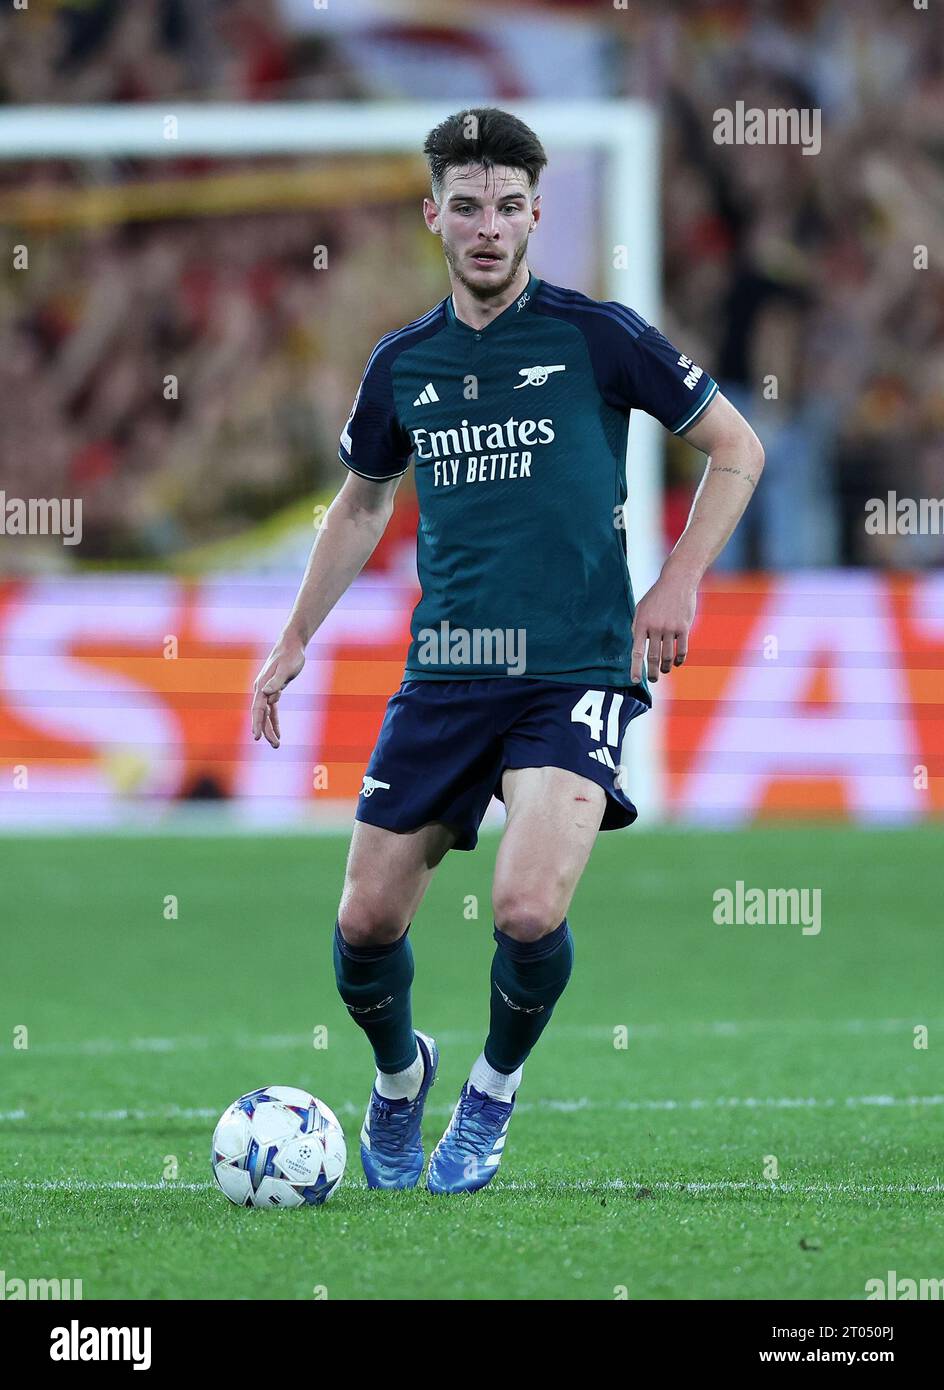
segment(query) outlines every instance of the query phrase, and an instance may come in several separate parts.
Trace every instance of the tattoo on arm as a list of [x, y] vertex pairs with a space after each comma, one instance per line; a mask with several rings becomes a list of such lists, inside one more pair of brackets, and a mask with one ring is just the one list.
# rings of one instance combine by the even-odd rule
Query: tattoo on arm
[[724, 473], [742, 476], [747, 483], [749, 483], [752, 489], [756, 487], [756, 479], [755, 475], [751, 473], [734, 466], [722, 466], [711, 464], [709, 469], [713, 473]]

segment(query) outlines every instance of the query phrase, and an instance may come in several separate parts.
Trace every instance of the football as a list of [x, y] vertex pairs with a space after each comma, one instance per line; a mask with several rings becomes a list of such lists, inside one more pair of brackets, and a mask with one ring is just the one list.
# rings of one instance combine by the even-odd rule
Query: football
[[228, 1199], [237, 1205], [248, 1207], [292, 1207], [324, 1204], [339, 1187], [346, 1165], [346, 1146], [342, 1127], [330, 1108], [304, 1090], [282, 1085], [261, 1088], [240, 1097], [222, 1114], [213, 1135], [211, 1163], [215, 1180]]

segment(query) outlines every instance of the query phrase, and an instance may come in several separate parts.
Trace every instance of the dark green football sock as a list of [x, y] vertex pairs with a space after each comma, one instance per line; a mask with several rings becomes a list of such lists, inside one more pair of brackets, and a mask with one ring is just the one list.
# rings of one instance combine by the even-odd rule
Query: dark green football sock
[[336, 921], [334, 940], [334, 963], [338, 990], [353, 1019], [366, 1034], [373, 1048], [378, 1071], [393, 1073], [407, 1069], [416, 1059], [417, 1047], [412, 1021], [411, 988], [414, 975], [413, 955], [407, 932], [397, 941], [389, 945], [354, 947], [345, 941]]
[[566, 918], [555, 931], [535, 942], [518, 942], [495, 927], [494, 934], [497, 945], [491, 971], [490, 1029], [484, 1051], [486, 1060], [492, 1068], [507, 1075], [515, 1071], [525, 1061], [550, 1019], [554, 1005], [562, 993], [570, 977], [573, 961], [573, 940]]

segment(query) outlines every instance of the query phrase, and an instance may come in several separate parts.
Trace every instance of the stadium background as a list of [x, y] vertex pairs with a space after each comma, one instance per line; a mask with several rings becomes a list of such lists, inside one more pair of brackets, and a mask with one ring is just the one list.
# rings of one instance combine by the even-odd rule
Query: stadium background
[[[940, 18], [891, 3], [692, 4], [659, 6], [533, 5], [514, 14], [493, 6], [266, 3], [101, 2], [35, 5], [3, 16], [0, 91], [6, 104], [435, 99], [466, 91], [487, 102], [638, 96], [656, 104], [662, 119], [663, 330], [713, 373], [758, 429], [768, 453], [764, 486], [708, 583], [689, 667], [661, 684], [666, 815], [710, 820], [808, 814], [915, 820], [944, 810], [944, 731], [934, 681], [944, 656], [942, 537], [867, 534], [867, 499], [942, 494], [944, 280], [938, 262], [915, 274], [914, 246], [933, 243], [944, 213], [939, 155], [944, 119]], [[278, 755], [246, 740], [245, 693], [288, 608], [319, 513], [343, 478], [335, 443], [372, 343], [443, 296], [442, 258], [416, 212], [425, 180], [420, 159], [349, 158], [35, 160], [0, 162], [0, 219], [14, 244], [29, 244], [29, 272], [6, 263], [0, 287], [0, 477], [7, 496], [82, 498], [83, 542], [72, 548], [54, 537], [5, 537], [0, 547], [0, 707], [5, 731], [0, 819], [6, 826], [151, 820], [183, 802], [227, 802], [236, 819], [344, 824], [389, 691], [397, 684], [415, 589], [415, 499], [407, 479], [390, 529], [365, 573], [315, 641], [307, 670], [285, 701], [288, 739]], [[533, 263], [546, 278], [602, 295], [599, 207], [602, 163], [570, 151], [551, 161], [544, 199], [557, 213], [533, 245]], [[712, 113], [734, 89], [748, 105], [820, 107], [828, 138], [815, 158], [792, 146], [720, 146], [711, 141]], [[664, 545], [683, 529], [701, 459], [682, 442], [667, 440]], [[328, 267], [313, 270], [312, 246], [327, 247]], [[29, 796], [14, 772], [29, 765]], [[779, 399], [763, 399], [772, 373]]]
[[[425, 172], [420, 158], [202, 157], [0, 159], [0, 486], [8, 497], [82, 498], [83, 541], [0, 534], [0, 1270], [85, 1280], [85, 1298], [340, 1298], [861, 1298], [872, 1276], [940, 1274], [940, 818], [944, 809], [944, 576], [940, 535], [869, 535], [864, 506], [871, 497], [942, 497], [944, 39], [940, 12], [890, 0], [517, 4], [344, 0], [33, 0], [0, 14], [0, 123], [44, 105], [118, 111], [192, 103], [435, 102], [646, 100], [661, 128], [661, 329], [715, 375], [762, 435], [767, 470], [744, 525], [703, 586], [689, 664], [659, 683], [662, 826], [641, 786], [642, 826], [600, 839], [573, 906], [577, 970], [527, 1073], [502, 1172], [481, 1199], [442, 1206], [424, 1195], [367, 1193], [355, 1157], [370, 1060], [337, 999], [328, 954], [356, 789], [388, 694], [399, 683], [415, 586], [413, 482], [401, 484], [395, 518], [369, 566], [313, 642], [305, 672], [284, 697], [280, 750], [249, 741], [248, 688], [285, 617], [321, 514], [344, 477], [336, 445], [370, 347], [447, 293], [439, 244], [420, 225]], [[275, 1082], [311, 1088], [343, 1119], [351, 1157], [343, 1191], [324, 1213], [241, 1213], [210, 1189], [207, 1157], [213, 1122], [237, 1093]], [[447, 856], [414, 923], [416, 1021], [443, 1043], [442, 1075], [424, 1120], [427, 1148], [438, 1139], [486, 1026], [492, 834], [472, 854]], [[550, 280], [601, 295], [610, 251], [601, 238], [602, 161], [553, 148], [533, 266]], [[735, 103], [822, 109], [823, 150], [715, 145], [712, 113]], [[713, 895], [736, 883], [822, 891], [823, 931], [714, 924]], [[665, 438], [663, 546], [680, 534], [704, 460], [682, 443]]]

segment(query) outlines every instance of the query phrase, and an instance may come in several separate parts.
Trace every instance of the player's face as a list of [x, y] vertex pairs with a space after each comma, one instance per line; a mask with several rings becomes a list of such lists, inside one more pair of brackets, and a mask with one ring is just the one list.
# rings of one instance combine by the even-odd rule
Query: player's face
[[439, 206], [426, 199], [424, 210], [428, 227], [441, 236], [445, 257], [454, 277], [478, 298], [488, 299], [500, 295], [513, 283], [527, 249], [528, 238], [540, 215], [540, 195], [532, 198], [527, 176], [520, 170], [501, 166], [485, 170], [481, 167], [455, 168], [448, 170]]

